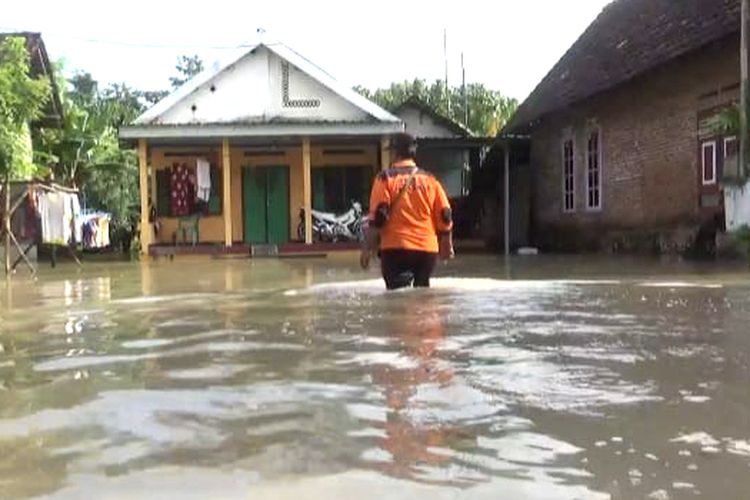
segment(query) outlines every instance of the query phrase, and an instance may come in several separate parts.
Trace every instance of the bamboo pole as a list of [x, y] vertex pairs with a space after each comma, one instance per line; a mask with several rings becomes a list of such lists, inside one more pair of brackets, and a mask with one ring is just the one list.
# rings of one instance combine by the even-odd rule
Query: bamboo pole
[[740, 53], [741, 87], [740, 128], [740, 153], [738, 174], [741, 179], [746, 179], [750, 173], [748, 166], [750, 159], [750, 137], [748, 137], [748, 118], [750, 114], [750, 52], [749, 48], [750, 40], [750, 0], [742, 0], [741, 21], [741, 42]]
[[11, 268], [11, 258], [10, 254], [11, 242], [11, 222], [10, 199], [11, 195], [10, 188], [10, 172], [8, 171], [5, 177], [5, 184], [4, 191], [5, 199], [4, 216], [3, 220], [4, 224], [5, 246], [5, 264], [4, 264], [6, 276], [9, 276]]

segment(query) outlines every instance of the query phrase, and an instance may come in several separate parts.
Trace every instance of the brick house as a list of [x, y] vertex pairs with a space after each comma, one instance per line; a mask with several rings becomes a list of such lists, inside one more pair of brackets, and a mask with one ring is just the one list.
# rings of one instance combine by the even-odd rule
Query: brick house
[[706, 121], [739, 100], [740, 1], [736, 0], [616, 0], [606, 7], [522, 104], [504, 132], [529, 136], [532, 179], [531, 222], [534, 243], [543, 248], [559, 250], [683, 250], [699, 245], [701, 239], [711, 240], [723, 220], [723, 196], [720, 184], [723, 158], [736, 148], [736, 138], [719, 136]]

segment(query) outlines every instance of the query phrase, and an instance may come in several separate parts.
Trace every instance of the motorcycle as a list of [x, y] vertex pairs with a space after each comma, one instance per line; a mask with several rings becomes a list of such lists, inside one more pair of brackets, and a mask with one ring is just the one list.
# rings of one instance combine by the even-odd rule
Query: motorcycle
[[[339, 215], [332, 213], [312, 210], [311, 214], [312, 218], [313, 241], [320, 242], [343, 242], [362, 241], [364, 238], [364, 225], [366, 222], [366, 217], [363, 213], [362, 205], [359, 202], [353, 201], [349, 210], [343, 214]], [[300, 220], [297, 230], [299, 240], [304, 241], [305, 237], [305, 210], [303, 206], [299, 213]]]

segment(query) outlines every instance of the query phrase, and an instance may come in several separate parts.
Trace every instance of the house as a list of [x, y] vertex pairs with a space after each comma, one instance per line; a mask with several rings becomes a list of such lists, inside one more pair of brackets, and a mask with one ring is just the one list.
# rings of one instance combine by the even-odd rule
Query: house
[[42, 77], [49, 80], [51, 88], [51, 98], [44, 110], [44, 114], [36, 123], [32, 124], [32, 128], [45, 126], [50, 127], [56, 127], [60, 126], [63, 115], [63, 109], [61, 101], [59, 89], [56, 81], [52, 64], [50, 60], [43, 40], [40, 33], [30, 32], [18, 32], [16, 33], [0, 33], [0, 42], [9, 37], [19, 37], [25, 39], [32, 76], [36, 78]]
[[723, 223], [724, 209], [721, 181], [724, 159], [737, 148], [736, 137], [720, 135], [710, 124], [711, 118], [739, 100], [740, 0], [616, 0], [609, 4], [531, 93], [503, 132], [527, 136], [532, 177], [531, 210], [533, 240], [539, 247], [560, 250], [604, 249], [609, 250], [684, 250], [701, 244], [701, 238], [709, 239]]
[[[31, 75], [36, 78], [43, 78], [49, 80], [51, 91], [51, 97], [42, 111], [42, 116], [28, 127], [25, 133], [28, 144], [26, 153], [28, 162], [32, 162], [32, 138], [41, 128], [58, 128], [62, 126], [63, 110], [60, 95], [52, 64], [50, 60], [40, 33], [20, 32], [18, 33], [0, 33], [0, 42], [9, 37], [18, 37], [24, 39], [29, 56], [29, 62]], [[37, 234], [36, 229], [37, 221], [29, 217], [24, 200], [27, 186], [25, 181], [14, 182], [9, 186], [11, 211], [10, 224], [11, 233], [18, 241], [18, 246], [12, 244], [9, 248], [4, 245], [0, 245], [0, 261], [6, 261], [6, 273], [16, 266], [23, 258], [22, 253], [31, 261], [36, 260], [36, 242]], [[0, 219], [3, 223], [0, 234], [4, 233], [5, 229], [4, 221], [6, 204], [5, 193], [0, 193]], [[10, 256], [10, 262], [5, 259], [6, 251]], [[8, 243], [3, 235], [2, 240]]]
[[394, 110], [393, 114], [403, 121], [405, 130], [417, 139], [417, 163], [423, 168], [431, 172], [440, 180], [454, 207], [455, 231], [458, 238], [467, 238], [472, 236], [477, 216], [476, 204], [472, 196], [473, 189], [472, 185], [485, 154], [493, 140], [477, 136], [465, 126], [441, 114], [413, 95]]
[[[403, 130], [402, 121], [366, 99], [284, 44], [263, 42], [222, 64], [217, 64], [198, 75], [148, 110], [131, 125], [122, 127], [119, 132], [122, 140], [137, 145], [140, 165], [142, 251], [157, 254], [165, 247], [170, 247], [189, 217], [174, 197], [174, 178], [177, 171], [196, 175], [198, 163], [210, 165], [210, 187], [195, 236], [198, 251], [245, 252], [249, 249], [270, 246], [273, 251], [314, 248], [311, 208], [336, 211], [348, 206], [352, 199], [366, 204], [372, 177], [389, 162], [388, 137]], [[303, 225], [297, 214], [304, 208]]]

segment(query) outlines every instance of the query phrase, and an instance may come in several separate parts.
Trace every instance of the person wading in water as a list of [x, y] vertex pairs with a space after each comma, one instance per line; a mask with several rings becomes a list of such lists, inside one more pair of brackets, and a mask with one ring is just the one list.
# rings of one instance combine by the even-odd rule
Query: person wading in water
[[416, 140], [410, 134], [402, 133], [392, 138], [391, 149], [394, 159], [392, 167], [378, 174], [373, 184], [370, 200], [367, 231], [359, 262], [363, 269], [368, 269], [373, 253], [378, 252], [381, 260], [381, 270], [387, 289], [392, 290], [411, 286], [428, 288], [438, 257], [449, 259], [454, 257], [452, 241], [452, 212], [446, 193], [439, 181], [431, 174], [420, 169], [416, 164]]

